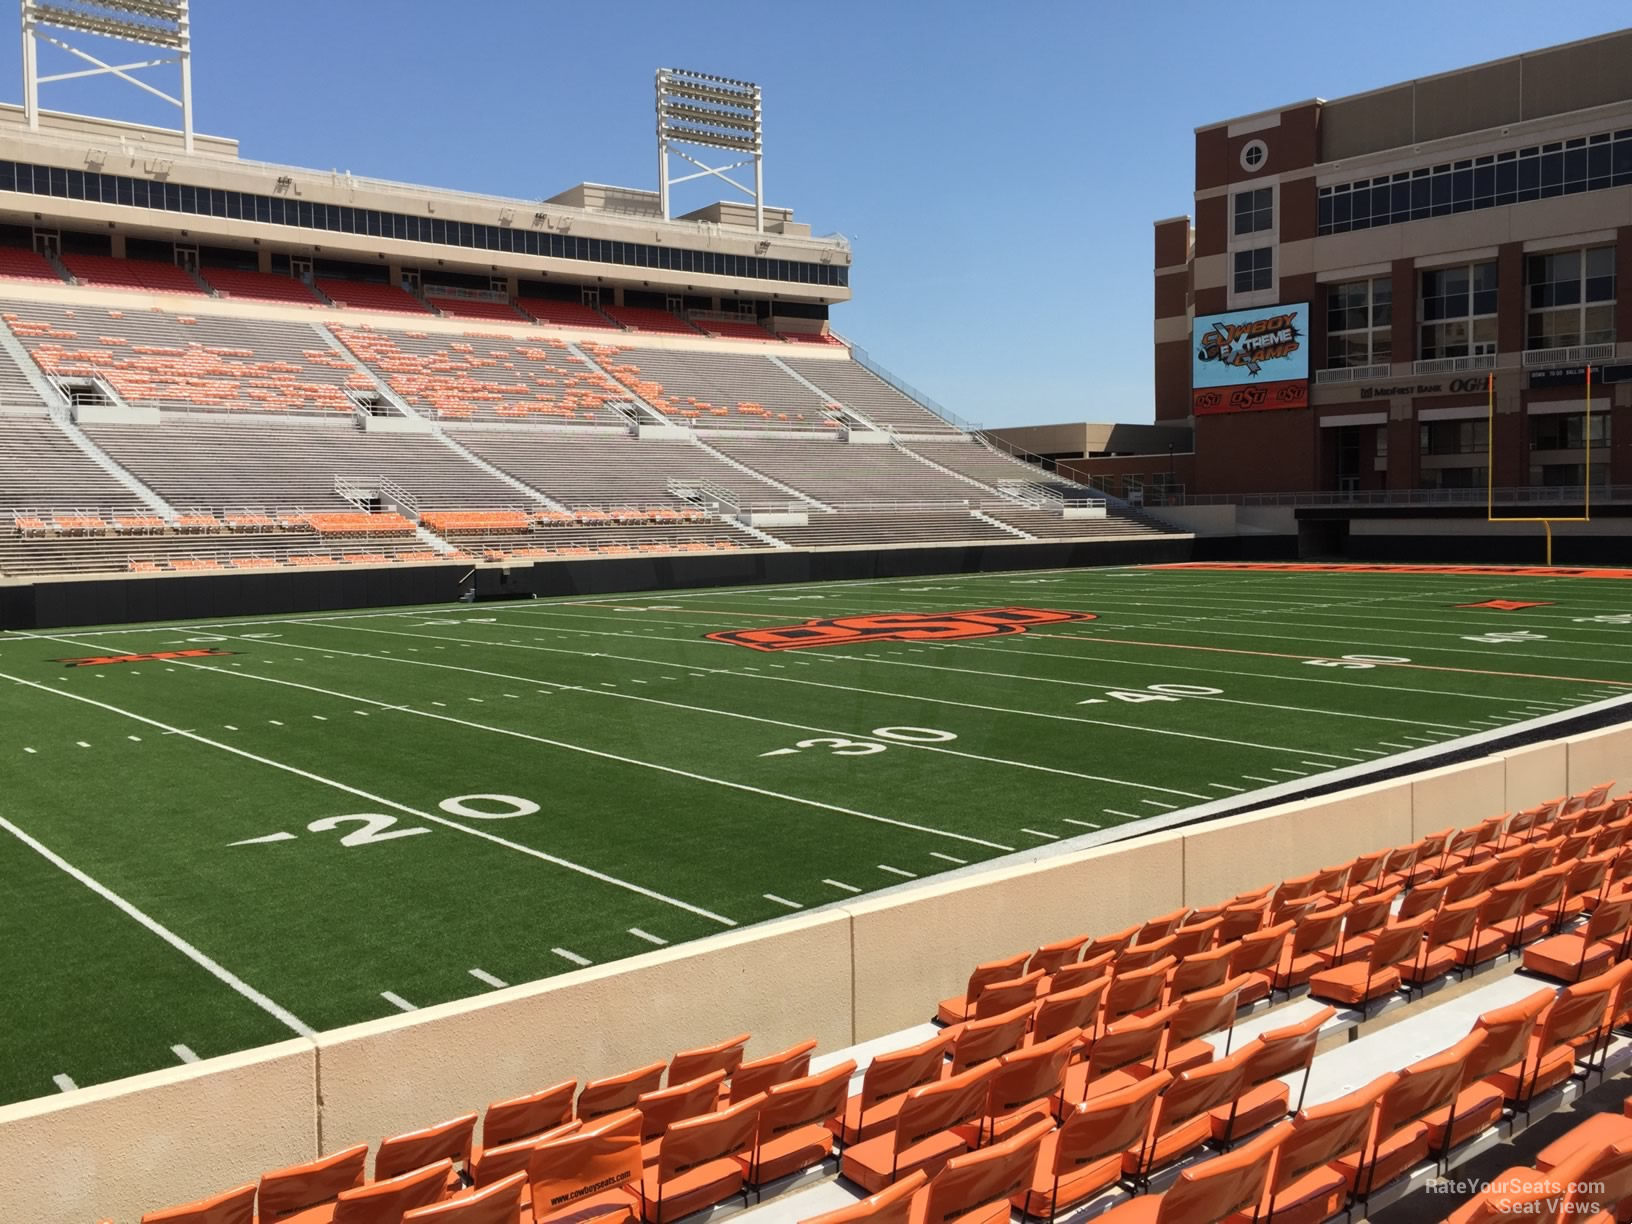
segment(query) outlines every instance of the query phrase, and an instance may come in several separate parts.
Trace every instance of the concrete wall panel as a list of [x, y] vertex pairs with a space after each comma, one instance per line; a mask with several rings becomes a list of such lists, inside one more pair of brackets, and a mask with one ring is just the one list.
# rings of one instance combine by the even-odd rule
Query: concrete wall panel
[[1576, 736], [1567, 741], [1568, 751], [1567, 791], [1573, 794], [1608, 780], [1618, 783], [1613, 793], [1620, 793], [1632, 786], [1632, 726], [1617, 726]]
[[1449, 826], [1464, 827], [1509, 810], [1506, 797], [1506, 769], [1501, 758], [1486, 758], [1417, 775], [1411, 782], [1412, 839], [1416, 839]]
[[1515, 811], [1565, 795], [1568, 782], [1568, 747], [1562, 740], [1531, 745], [1502, 754], [1506, 778], [1506, 809]]

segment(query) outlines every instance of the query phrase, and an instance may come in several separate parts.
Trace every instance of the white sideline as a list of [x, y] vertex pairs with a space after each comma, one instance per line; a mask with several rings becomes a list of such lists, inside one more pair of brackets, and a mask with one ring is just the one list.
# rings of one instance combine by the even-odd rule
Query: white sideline
[[[68, 875], [112, 904], [228, 986], [301, 1036], [312, 1037], [316, 1032], [293, 1014], [228, 970], [187, 941], [64, 859], [1, 815], [0, 827]], [[28, 681], [19, 681], [48, 693], [65, 696], [74, 695]]]
[[225, 744], [113, 705], [0, 672], [0, 680], [8, 680], [57, 696], [81, 702], [191, 740], [365, 799], [482, 839], [600, 881], [701, 916], [727, 927], [736, 927], [735, 921], [697, 906], [545, 852], [454, 821], [440, 814], [423, 811], [332, 779]]

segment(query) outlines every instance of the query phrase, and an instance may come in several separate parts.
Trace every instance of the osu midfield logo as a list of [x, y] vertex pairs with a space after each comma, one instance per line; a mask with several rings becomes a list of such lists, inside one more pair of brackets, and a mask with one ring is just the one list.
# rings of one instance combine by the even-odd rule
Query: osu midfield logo
[[187, 650], [156, 652], [152, 653], [55, 659], [69, 667], [87, 667], [139, 662], [158, 661], [230, 655], [236, 652], [217, 649], [191, 649]]
[[769, 651], [870, 641], [948, 641], [1022, 633], [1031, 626], [1097, 619], [1097, 614], [1012, 607], [940, 613], [887, 613], [813, 619], [797, 625], [758, 629], [725, 631], [706, 635], [708, 639]]

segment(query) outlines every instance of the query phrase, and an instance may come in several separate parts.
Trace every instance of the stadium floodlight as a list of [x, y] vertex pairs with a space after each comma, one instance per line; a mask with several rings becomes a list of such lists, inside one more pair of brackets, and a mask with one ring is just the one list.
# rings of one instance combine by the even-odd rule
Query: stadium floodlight
[[[715, 176], [754, 201], [756, 232], [764, 232], [762, 101], [758, 84], [681, 69], [659, 68], [656, 74], [657, 133], [660, 171], [660, 206], [663, 219], [670, 219], [670, 187], [707, 176]], [[674, 145], [687, 145], [744, 154], [742, 159], [724, 166], [712, 166]], [[750, 188], [732, 178], [728, 172], [750, 165], [754, 168], [754, 186]], [[695, 172], [670, 177], [670, 155], [696, 166]]]
[[[21, 0], [25, 116], [30, 130], [39, 130], [39, 85], [90, 76], [113, 75], [181, 109], [184, 149], [192, 153], [194, 144], [191, 86], [191, 51], [188, 0], [57, 0], [49, 4], [38, 0]], [[161, 57], [113, 65], [73, 44], [68, 39], [77, 34], [124, 41], [161, 50]], [[41, 40], [91, 65], [86, 69], [40, 76], [37, 67], [38, 44]], [[132, 74], [169, 65], [180, 66], [180, 97], [174, 97]]]

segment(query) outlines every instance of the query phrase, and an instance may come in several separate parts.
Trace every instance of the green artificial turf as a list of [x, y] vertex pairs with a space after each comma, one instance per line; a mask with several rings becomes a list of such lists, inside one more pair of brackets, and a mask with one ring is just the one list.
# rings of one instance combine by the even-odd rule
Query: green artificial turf
[[[1266, 572], [1182, 569], [1090, 570], [703, 591], [3, 635], [0, 647], [0, 878], [5, 879], [0, 1102], [160, 1067], [386, 1014], [450, 1000], [778, 917], [975, 863], [1215, 805], [1251, 803], [1255, 794], [1632, 692], [1632, 582], [1465, 573]], [[709, 640], [707, 633], [796, 624], [808, 618], [1020, 606], [1097, 615], [1016, 634], [952, 642], [879, 640], [770, 652]], [[188, 650], [222, 654], [68, 667], [61, 659]], [[1458, 607], [1495, 598], [1546, 603], [1516, 610]]]

